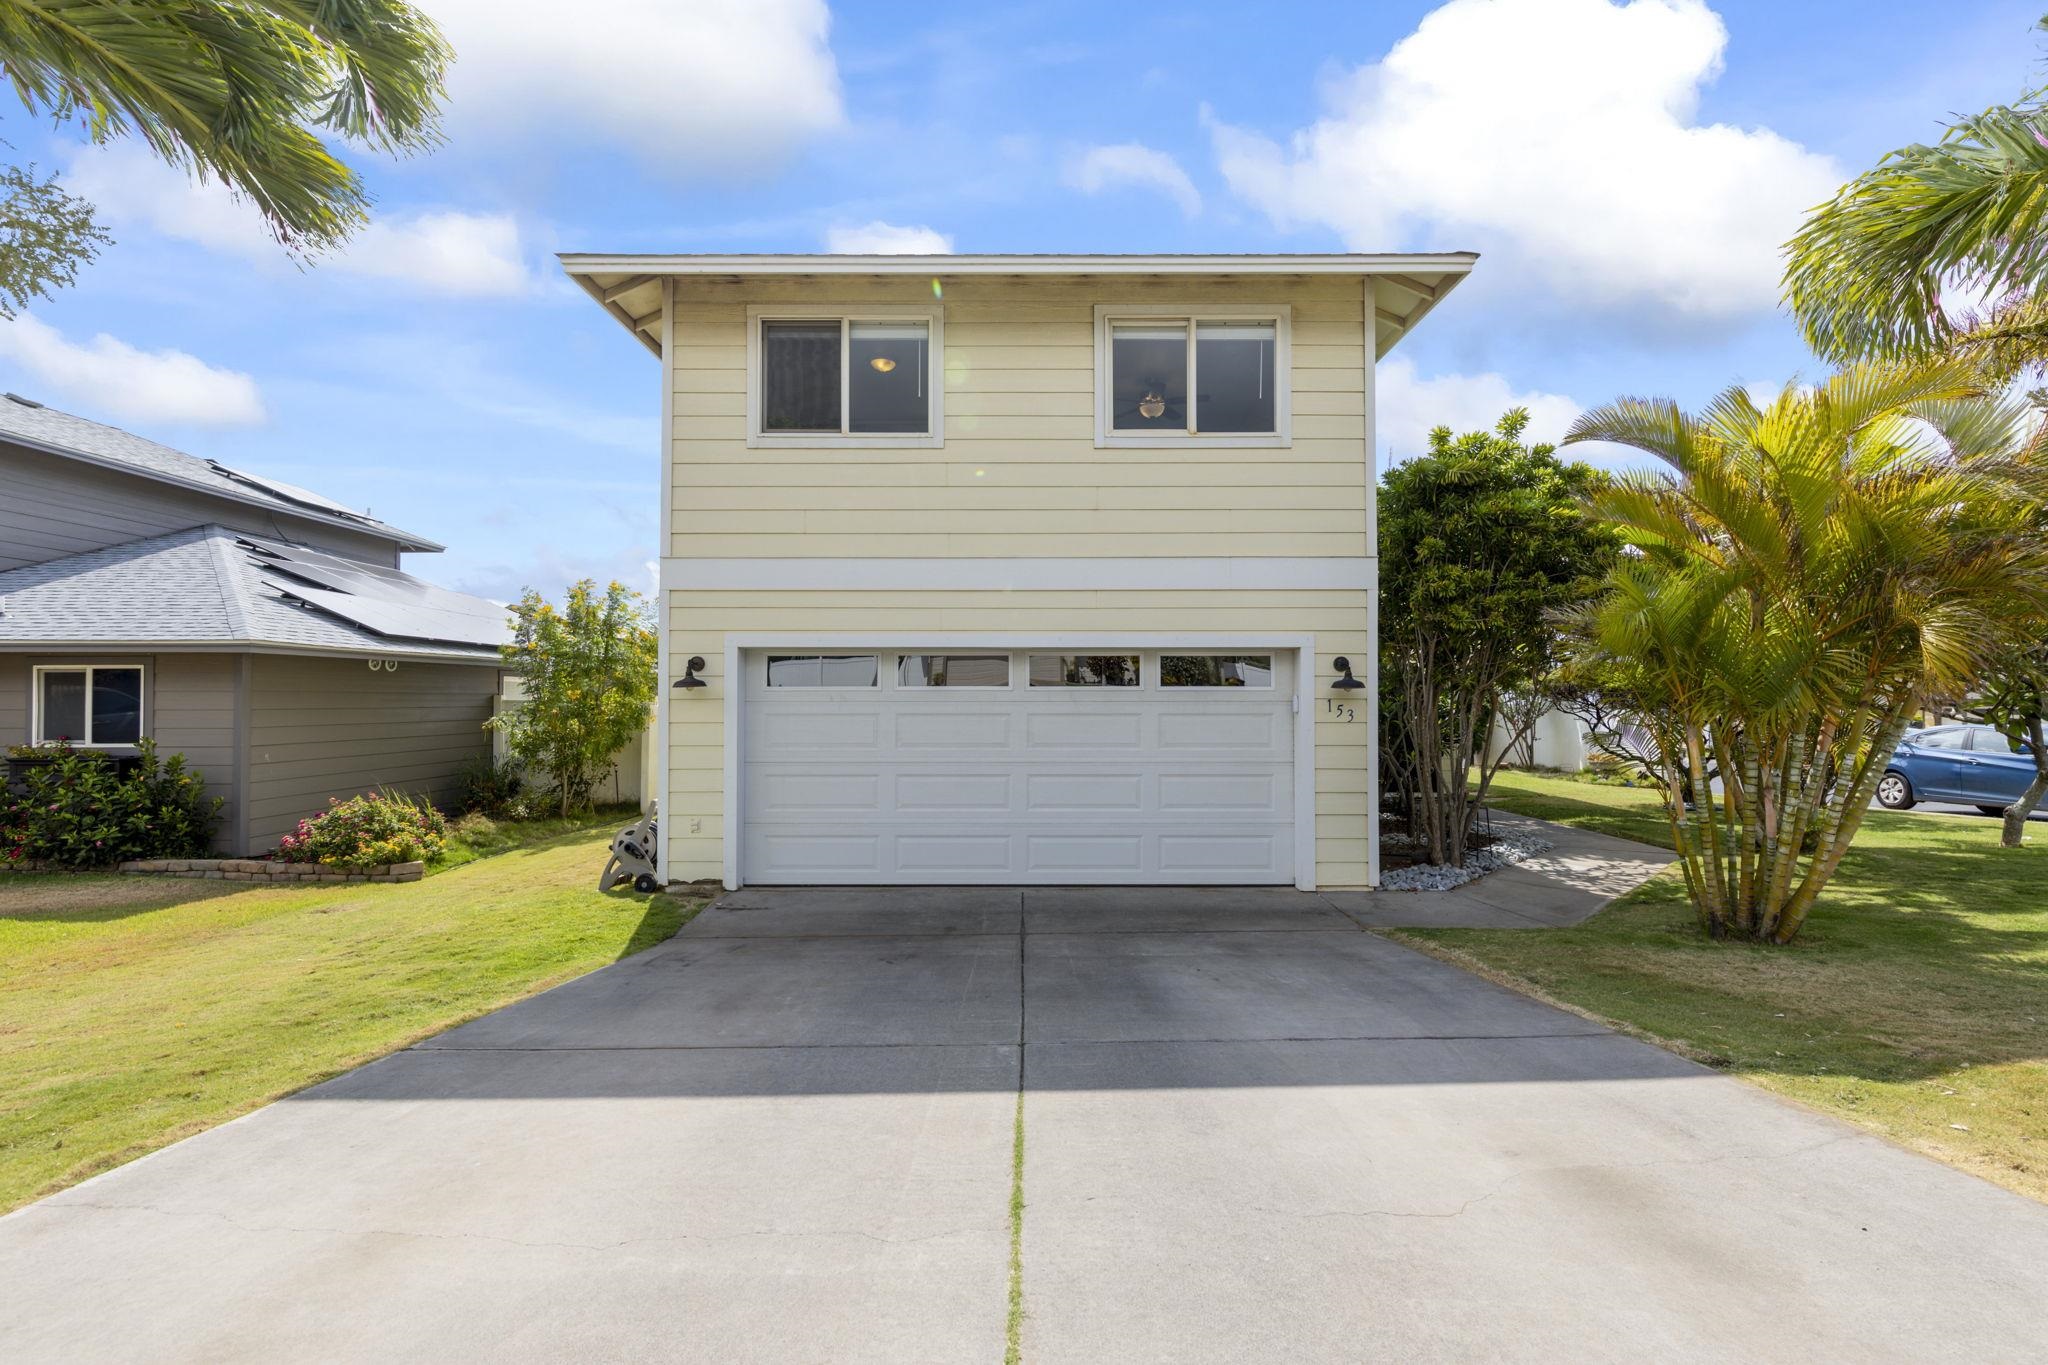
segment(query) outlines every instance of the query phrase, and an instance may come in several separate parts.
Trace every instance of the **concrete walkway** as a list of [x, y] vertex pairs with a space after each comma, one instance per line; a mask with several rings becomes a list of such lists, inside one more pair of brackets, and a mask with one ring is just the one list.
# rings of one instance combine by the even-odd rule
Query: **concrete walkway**
[[929, 891], [741, 893], [667, 944], [0, 1219], [0, 1361], [674, 1360], [692, 1362], [997, 1362], [1004, 1356], [1015, 1125], [1023, 1126], [1022, 1347], [1026, 1362], [2036, 1360], [2048, 1335], [2048, 1209], [1368, 934], [1326, 898], [1286, 892]]
[[1368, 927], [1511, 928], [1560, 927], [1578, 923], [1676, 861], [1674, 854], [1666, 849], [1524, 817], [1495, 813], [1491, 820], [1500, 830], [1531, 833], [1552, 843], [1551, 850], [1451, 890], [1439, 892], [1383, 892], [1341, 891], [1325, 893], [1326, 899]]

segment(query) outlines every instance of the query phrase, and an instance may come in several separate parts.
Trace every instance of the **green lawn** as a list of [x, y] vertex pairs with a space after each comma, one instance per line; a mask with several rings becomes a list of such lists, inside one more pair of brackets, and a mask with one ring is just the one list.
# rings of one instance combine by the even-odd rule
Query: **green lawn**
[[[2038, 832], [2022, 850], [2000, 850], [1996, 818], [1872, 812], [1837, 878], [1790, 949], [1714, 944], [1700, 936], [1674, 870], [1574, 929], [1540, 931], [1414, 931], [1397, 935], [1453, 952], [1559, 1001], [1636, 1030], [1780, 1093], [1854, 1121], [2036, 1198], [2048, 1199], [2048, 833]], [[1658, 842], [1667, 828], [1652, 792], [1503, 772], [1494, 789], [1504, 809], [1626, 837]]]
[[240, 889], [233, 884], [104, 876], [0, 876], [0, 1210], [22, 1203], [534, 992], [658, 943], [677, 931], [697, 902], [594, 891], [614, 815], [597, 828], [572, 831], [410, 884]]

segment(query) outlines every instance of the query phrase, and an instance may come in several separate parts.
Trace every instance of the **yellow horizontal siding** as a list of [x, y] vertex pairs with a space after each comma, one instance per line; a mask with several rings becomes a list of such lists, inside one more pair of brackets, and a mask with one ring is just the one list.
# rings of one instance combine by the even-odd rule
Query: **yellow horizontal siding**
[[[1262, 449], [1253, 460], [1245, 449], [1210, 446], [1131, 446], [1099, 451], [1090, 445], [1026, 440], [1002, 441], [951, 442], [957, 449], [914, 447], [837, 448], [808, 446], [737, 448], [730, 442], [686, 437], [675, 442], [681, 487], [688, 487], [704, 464], [731, 463], [758, 468], [789, 464], [885, 465], [906, 463], [946, 466], [972, 470], [994, 462], [1065, 465], [1073, 482], [1110, 479], [1125, 468], [1197, 463], [1234, 466], [1240, 483], [1268, 482], [1266, 471], [1292, 463], [1321, 462], [1353, 467], [1362, 480], [1365, 466], [1358, 441], [1297, 438], [1290, 447]], [[780, 472], [756, 475], [763, 484], [789, 482]], [[1087, 470], [1072, 470], [1075, 465], [1089, 465]]]
[[1226, 538], [1210, 532], [1180, 534], [1120, 533], [1115, 536], [1039, 534], [955, 534], [939, 531], [928, 534], [883, 536], [814, 533], [793, 525], [784, 534], [695, 534], [677, 537], [679, 549], [686, 543], [692, 556], [718, 558], [982, 557], [997, 558], [1120, 556], [1363, 557], [1366, 553], [1365, 534], [1229, 534]]
[[1177, 535], [1241, 535], [1259, 531], [1282, 535], [1347, 534], [1361, 523], [1361, 513], [1338, 509], [1199, 509], [1179, 508], [1107, 511], [1034, 507], [1000, 510], [955, 505], [940, 518], [925, 510], [890, 511], [854, 508], [792, 512], [788, 509], [723, 510], [675, 509], [671, 523], [677, 534], [688, 537], [704, 534], [769, 534], [872, 535], [878, 537], [927, 534], [938, 524], [951, 534], [970, 536], [1040, 535], [1059, 540], [1123, 535], [1133, 524], [1142, 524], [1149, 533]]
[[[767, 278], [677, 281], [671, 388], [672, 532], [668, 553], [677, 557], [972, 556], [1353, 556], [1363, 554], [1366, 479], [1363, 302], [1357, 279], [1218, 277], [1182, 279], [978, 277], [946, 281], [942, 300], [944, 445], [872, 448], [747, 445], [747, 309], [753, 305], [815, 305], [822, 316], [867, 305], [929, 305], [930, 286], [922, 280]], [[1285, 447], [1095, 447], [1095, 306], [1287, 306], [1291, 320], [1292, 440]]]
[[[1297, 512], [1305, 495], [1299, 485], [1208, 486], [1183, 482], [1165, 482], [1158, 486], [1075, 486], [1060, 480], [1019, 481], [999, 476], [947, 485], [943, 471], [936, 477], [912, 482], [841, 484], [834, 486], [833, 503], [839, 513], [868, 510], [966, 511], [1068, 510], [1277, 509]], [[742, 484], [699, 486], [679, 491], [674, 507], [678, 517], [715, 511], [810, 510], [818, 500], [816, 486], [767, 488]], [[1314, 501], [1323, 509], [1354, 514], [1340, 529], [1347, 529], [1365, 507], [1365, 489], [1359, 484], [1314, 487]]]
[[1314, 635], [1312, 695], [1315, 700], [1316, 879], [1323, 886], [1360, 885], [1365, 879], [1366, 746], [1369, 720], [1356, 702], [1351, 723], [1332, 715], [1322, 703], [1335, 676], [1331, 659], [1365, 654], [1367, 611], [1364, 593], [1339, 591], [1078, 591], [996, 592], [928, 590], [922, 591], [820, 592], [727, 591], [669, 593], [664, 616], [672, 661], [703, 655], [708, 688], [672, 698], [668, 739], [669, 803], [663, 817], [674, 838], [672, 875], [688, 880], [722, 875], [725, 658], [727, 635], [735, 632], [846, 633], [848, 646], [888, 649], [890, 641], [921, 632], [1051, 633], [1068, 631]]
[[[950, 484], [959, 489], [1050, 489], [1099, 497], [1105, 506], [1118, 497], [1225, 491], [1239, 495], [1267, 494], [1324, 504], [1338, 495], [1356, 495], [1356, 505], [1365, 505], [1367, 476], [1355, 460], [1325, 460], [1321, 463], [1289, 463], [1252, 469], [1234, 460], [1207, 460], [1203, 463], [1124, 463], [1089, 474], [1083, 484], [1066, 463], [1024, 463], [1020, 460], [903, 460], [815, 465], [807, 460], [783, 460], [778, 481], [764, 484], [757, 465], [699, 465], [690, 471], [690, 486], [674, 490], [675, 508], [816, 508], [818, 489], [830, 489], [833, 508], [855, 508], [851, 489], [932, 489]], [[1282, 491], [1294, 487], [1314, 487], [1315, 495]], [[1297, 508], [1301, 501], [1275, 501], [1276, 508]]]

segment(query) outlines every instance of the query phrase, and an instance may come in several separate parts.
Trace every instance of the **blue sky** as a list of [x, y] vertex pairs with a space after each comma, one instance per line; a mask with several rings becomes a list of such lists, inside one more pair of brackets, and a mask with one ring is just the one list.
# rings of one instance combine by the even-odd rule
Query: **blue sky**
[[1773, 384], [1815, 367], [1775, 304], [1775, 248], [1809, 204], [1892, 146], [1937, 135], [1941, 117], [2019, 95], [2043, 55], [2029, 32], [2042, 0], [1934, 3], [1545, 0], [1115, 6], [1086, 1], [937, 6], [804, 0], [612, 0], [579, 5], [427, 0], [459, 48], [443, 148], [406, 161], [356, 157], [377, 198], [377, 224], [349, 250], [304, 271], [283, 260], [244, 207], [157, 166], [132, 145], [93, 149], [13, 113], [0, 135], [101, 203], [119, 241], [68, 291], [0, 329], [0, 386], [361, 505], [451, 547], [413, 567], [445, 583], [500, 597], [589, 574], [647, 585], [655, 551], [656, 363], [553, 268], [555, 250], [813, 250], [938, 241], [957, 251], [1294, 251], [1467, 248], [1485, 253], [1478, 271], [1383, 370], [1386, 457], [1411, 453], [1429, 424], [1485, 425], [1510, 401], [1531, 404], [1539, 434], [1555, 436], [1578, 408], [1634, 391], [1699, 401], [1729, 382]]

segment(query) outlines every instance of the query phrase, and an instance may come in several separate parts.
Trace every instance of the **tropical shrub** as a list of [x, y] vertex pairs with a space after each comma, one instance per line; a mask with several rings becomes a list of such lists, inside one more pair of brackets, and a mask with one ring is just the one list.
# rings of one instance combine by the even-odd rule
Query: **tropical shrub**
[[1623, 443], [1660, 457], [1669, 471], [1623, 475], [1590, 500], [1627, 543], [1596, 601], [1579, 615], [1588, 661], [1652, 736], [1672, 837], [1699, 920], [1711, 935], [1783, 943], [1793, 939], [1850, 846], [1893, 750], [1911, 719], [1936, 698], [1966, 695], [2010, 644], [2048, 629], [2048, 556], [2040, 512], [2048, 470], [2025, 446], [2031, 418], [2025, 403], [1986, 397], [1974, 366], [1954, 361], [1855, 364], [1814, 389], [1789, 385], [1765, 407], [1736, 386], [1693, 415], [1668, 400], [1626, 399], [1580, 417], [1566, 439]]
[[[1385, 784], [1393, 806], [1407, 814], [1410, 835], [1429, 864], [1462, 866], [1477, 811], [1499, 766], [1540, 714], [1538, 707], [1506, 705], [1515, 690], [1548, 693], [1563, 639], [1551, 615], [1592, 595], [1615, 552], [1615, 537], [1586, 515], [1584, 499], [1603, 477], [1586, 464], [1559, 460], [1549, 445], [1524, 445], [1527, 411], [1515, 408], [1492, 431], [1454, 436], [1447, 426], [1432, 431], [1428, 453], [1389, 470], [1379, 504]], [[1505, 719], [1506, 742], [1489, 757], [1485, 743], [1497, 717]]]
[[99, 751], [75, 749], [64, 743], [38, 747], [32, 756], [46, 760], [26, 770], [19, 793], [0, 796], [0, 863], [43, 863], [64, 868], [100, 867], [126, 860], [204, 856], [217, 826], [223, 799], [206, 797], [203, 775], [187, 768], [182, 754], [160, 760], [154, 742], [144, 738], [137, 744], [137, 760], [129, 772]]
[[435, 860], [445, 847], [449, 832], [446, 820], [430, 805], [401, 794], [370, 792], [348, 799], [330, 798], [328, 810], [299, 822], [295, 830], [281, 838], [277, 854], [283, 860], [358, 869], [397, 863]]
[[478, 813], [495, 818], [502, 818], [521, 795], [524, 784], [522, 768], [514, 761], [501, 762], [487, 756], [480, 756], [467, 763], [459, 773], [456, 808], [463, 814]]
[[504, 663], [523, 682], [524, 702], [487, 723], [506, 734], [513, 756], [531, 773], [546, 780], [561, 816], [591, 807], [594, 787], [613, 769], [618, 752], [644, 731], [656, 691], [657, 643], [640, 596], [614, 581], [600, 597], [590, 579], [572, 585], [560, 610], [529, 589], [514, 609], [515, 639], [503, 649]]

